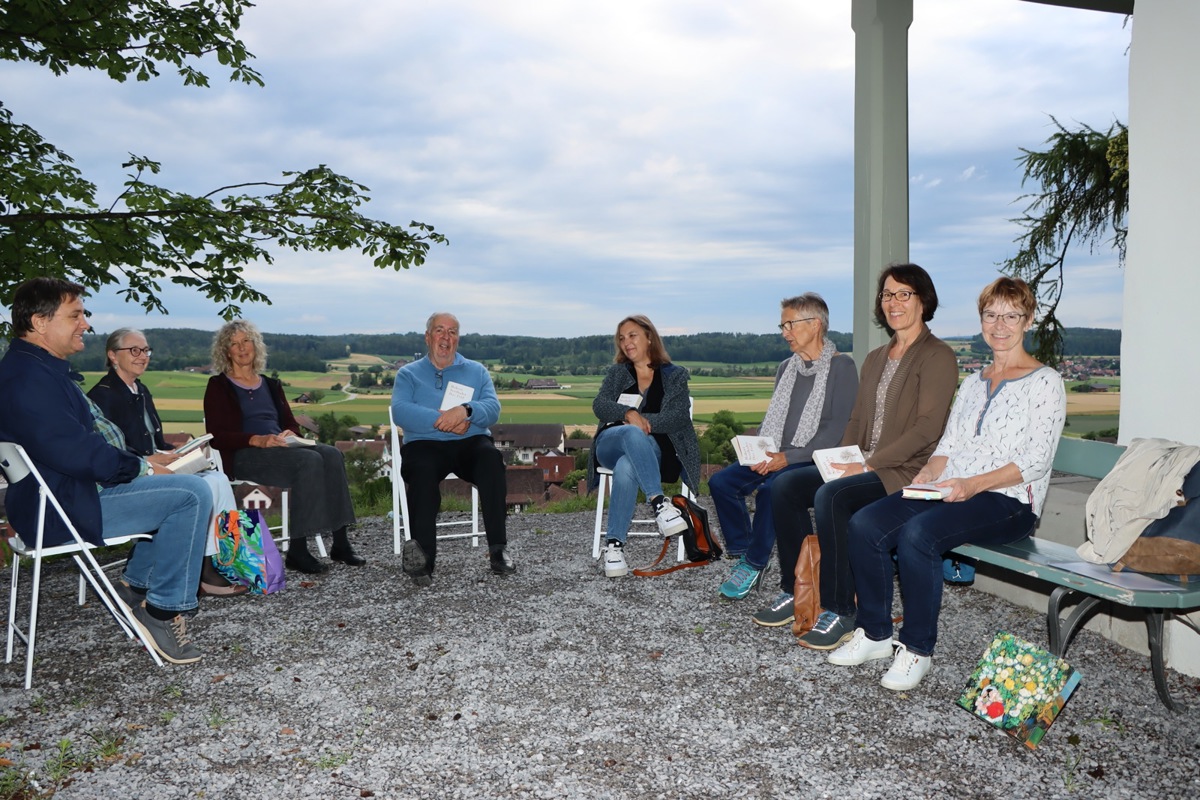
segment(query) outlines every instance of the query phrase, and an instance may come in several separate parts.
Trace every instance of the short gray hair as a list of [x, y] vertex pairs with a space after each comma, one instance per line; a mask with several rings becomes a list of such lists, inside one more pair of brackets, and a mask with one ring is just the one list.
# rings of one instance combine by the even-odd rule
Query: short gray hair
[[105, 347], [106, 353], [106, 361], [110, 367], [114, 365], [108, 354], [116, 351], [122, 346], [124, 338], [135, 333], [144, 336], [141, 330], [128, 327], [122, 327], [115, 330], [108, 336]]
[[827, 335], [829, 328], [829, 317], [828, 306], [821, 296], [814, 292], [806, 292], [800, 295], [782, 300], [781, 308], [794, 310], [804, 315], [814, 317], [820, 322], [822, 339]]
[[427, 334], [431, 332], [434, 326], [434, 322], [438, 317], [447, 316], [455, 320], [456, 325], [460, 325], [458, 318], [452, 313], [444, 311], [437, 311], [429, 316], [426, 323], [425, 332]]

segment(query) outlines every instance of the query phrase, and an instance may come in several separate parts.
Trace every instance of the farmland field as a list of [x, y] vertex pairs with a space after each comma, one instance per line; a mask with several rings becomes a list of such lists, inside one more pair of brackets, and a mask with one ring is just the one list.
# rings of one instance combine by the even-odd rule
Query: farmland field
[[[590, 405], [600, 386], [601, 376], [562, 376], [563, 388], [542, 392], [523, 390], [501, 391], [501, 423], [557, 423], [588, 428], [596, 423]], [[754, 425], [760, 422], [771, 397], [773, 377], [738, 378], [697, 376], [690, 380], [696, 422], [703, 426], [719, 410], [730, 410], [743, 424]], [[280, 373], [290, 400], [309, 389], [321, 389], [327, 395], [316, 405], [293, 404], [294, 413], [315, 416], [330, 413], [355, 416], [361, 425], [384, 425], [388, 422], [389, 393], [359, 394], [351, 400], [345, 393], [329, 391], [335, 383], [347, 384], [349, 372], [334, 371], [326, 373], [302, 372]], [[147, 371], [142, 380], [150, 390], [168, 431], [203, 432], [202, 397], [209, 376], [183, 372]], [[1069, 436], [1117, 426], [1120, 392], [1068, 393]], [[84, 387], [91, 388], [102, 373], [85, 373]], [[515, 378], [523, 382], [529, 375], [509, 376], [500, 382]]]

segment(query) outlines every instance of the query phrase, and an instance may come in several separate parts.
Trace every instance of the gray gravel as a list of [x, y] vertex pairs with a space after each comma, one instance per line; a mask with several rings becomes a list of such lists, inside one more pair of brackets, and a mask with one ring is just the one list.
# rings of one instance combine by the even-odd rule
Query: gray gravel
[[[390, 522], [371, 518], [351, 536], [370, 563], [359, 570], [338, 565], [315, 581], [296, 580], [276, 597], [204, 601], [194, 632], [207, 657], [198, 666], [158, 668], [91, 603], [74, 606], [75, 573], [69, 561], [47, 568], [34, 690], [23, 692], [20, 662], [0, 670], [0, 739], [12, 744], [6, 756], [64, 798], [357, 798], [677, 798], [774, 797], [1167, 798], [1200, 796], [1200, 683], [1173, 672], [1173, 688], [1190, 710], [1174, 715], [1157, 702], [1146, 659], [1085, 630], [1068, 655], [1085, 678], [1039, 749], [1031, 752], [953, 704], [973, 665], [998, 628], [1045, 644], [1044, 617], [969, 588], [947, 590], [934, 670], [916, 691], [897, 695], [877, 683], [888, 662], [840, 669], [796, 645], [788, 630], [752, 626], [747, 615], [774, 594], [775, 572], [761, 591], [741, 603], [722, 600], [715, 591], [732, 561], [656, 578], [605, 579], [590, 555], [590, 514], [511, 516], [510, 537], [519, 572], [502, 580], [486, 571], [486, 549], [460, 541], [442, 543], [434, 586], [416, 590], [392, 555]], [[658, 550], [650, 539], [637, 539], [628, 548], [633, 565], [647, 564]], [[56, 770], [60, 740], [91, 769]], [[118, 753], [105, 759], [88, 753], [114, 739]]]

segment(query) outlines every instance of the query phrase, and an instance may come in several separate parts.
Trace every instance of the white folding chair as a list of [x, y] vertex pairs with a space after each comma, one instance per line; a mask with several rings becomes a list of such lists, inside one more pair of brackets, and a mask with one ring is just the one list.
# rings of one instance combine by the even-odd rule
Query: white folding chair
[[[82, 538], [22, 446], [9, 442], [0, 442], [0, 466], [11, 488], [20, 481], [32, 476], [39, 486], [38, 519], [34, 547], [29, 547], [15, 532], [9, 541], [13, 553], [7, 634], [6, 663], [12, 663], [15, 637], [19, 637], [26, 647], [25, 689], [31, 689], [41, 583], [42, 560], [48, 556], [71, 554], [83, 576], [128, 637], [139, 640], [160, 668], [163, 662], [135, 622], [129, 609], [119, 599], [111, 583], [91, 552], [97, 547]], [[22, 631], [16, 618], [20, 558], [30, 558], [33, 562], [33, 572], [28, 630]], [[50, 546], [43, 545], [48, 503], [75, 539], [73, 543]], [[106, 539], [105, 547], [120, 545], [139, 538], [150, 538], [148, 533]]]
[[[607, 497], [611, 497], [612, 485], [612, 472], [609, 468], [597, 466], [597, 471], [599, 478], [595, 519], [592, 557], [596, 559], [600, 558], [602, 542], [605, 534], [604, 517], [604, 509]], [[661, 538], [655, 518], [632, 520], [631, 525], [649, 526], [651, 530], [641, 531], [631, 528], [628, 532], [628, 536], [637, 536]], [[677, 560], [681, 562], [686, 559], [685, 550], [682, 536], [678, 536]], [[686, 484], [682, 488], [683, 493], [689, 497], [693, 497]]]
[[[392, 514], [394, 546], [394, 553], [398, 555], [402, 552], [403, 543], [411, 538], [408, 522], [409, 518], [408, 502], [401, 471], [400, 440], [398, 430], [389, 405], [389, 419], [391, 442]], [[470, 525], [470, 532], [438, 534], [437, 539], [471, 538], [473, 547], [477, 547], [481, 533], [479, 518], [479, 496], [477, 488], [471, 485], [472, 511], [470, 520], [447, 521], [435, 523], [438, 528]], [[452, 472], [447, 479], [459, 479]]]
[[[604, 508], [607, 498], [611, 496], [612, 486], [612, 470], [597, 464], [598, 483], [592, 555], [593, 559], [599, 559], [601, 554], [601, 544], [604, 539], [605, 530], [604, 521]], [[647, 536], [661, 538], [656, 519], [633, 519], [630, 525], [651, 526], [651, 531], [634, 531], [631, 526], [628, 536]], [[681, 562], [687, 559], [682, 535], [678, 536], [677, 561]], [[686, 485], [682, 485], [682, 493], [691, 499], [696, 500]], [[689, 418], [693, 417], [694, 399], [689, 398]], [[595, 448], [595, 440], [591, 445]]]

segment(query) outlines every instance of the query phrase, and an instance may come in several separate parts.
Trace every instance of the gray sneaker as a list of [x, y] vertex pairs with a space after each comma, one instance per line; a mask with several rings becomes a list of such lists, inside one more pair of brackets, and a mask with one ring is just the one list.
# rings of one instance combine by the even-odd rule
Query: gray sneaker
[[793, 594], [781, 591], [770, 604], [752, 614], [752, 621], [756, 624], [768, 627], [777, 627], [786, 625], [794, 621], [794, 598]]
[[145, 598], [145, 594], [137, 592], [129, 583], [122, 579], [111, 582], [120, 601], [126, 605], [131, 612], [136, 607], [142, 604]]
[[162, 658], [174, 664], [186, 664], [198, 662], [202, 657], [202, 653], [192, 642], [187, 630], [187, 619], [180, 613], [170, 620], [165, 621], [154, 618], [142, 603], [133, 608], [133, 617], [144, 635]]
[[830, 650], [836, 648], [851, 637], [855, 629], [856, 615], [839, 615], [827, 610], [823, 610], [813, 628], [798, 639], [800, 645], [811, 649], [822, 650]]
[[432, 585], [432, 578], [428, 568], [428, 559], [419, 543], [411, 539], [404, 543], [402, 560], [404, 571], [418, 587], [426, 587]]

